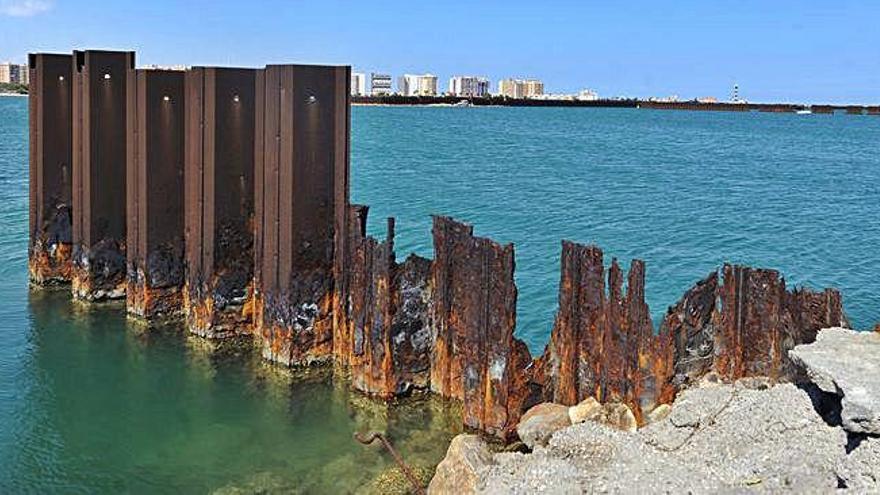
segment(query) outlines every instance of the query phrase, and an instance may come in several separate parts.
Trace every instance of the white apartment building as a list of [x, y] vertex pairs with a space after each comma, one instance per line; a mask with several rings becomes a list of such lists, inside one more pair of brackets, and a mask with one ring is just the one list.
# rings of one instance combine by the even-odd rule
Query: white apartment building
[[462, 97], [481, 97], [488, 96], [489, 92], [489, 81], [487, 78], [471, 76], [455, 76], [450, 79], [448, 92], [452, 95]]
[[371, 96], [382, 96], [391, 94], [392, 79], [390, 74], [374, 73], [370, 73]]
[[29, 81], [28, 65], [17, 64], [6, 62], [1, 64], [0, 65], [0, 83], [22, 84], [27, 85]]
[[363, 73], [359, 73], [351, 72], [351, 83], [350, 92], [351, 96], [366, 96], [366, 75]]
[[399, 93], [405, 96], [437, 96], [437, 76], [430, 74], [415, 75], [413, 74], [405, 74], [399, 78], [398, 85], [398, 89]]
[[544, 94], [544, 86], [542, 81], [534, 79], [513, 79], [509, 78], [499, 81], [498, 86], [498, 95], [510, 98], [518, 99], [538, 97]]

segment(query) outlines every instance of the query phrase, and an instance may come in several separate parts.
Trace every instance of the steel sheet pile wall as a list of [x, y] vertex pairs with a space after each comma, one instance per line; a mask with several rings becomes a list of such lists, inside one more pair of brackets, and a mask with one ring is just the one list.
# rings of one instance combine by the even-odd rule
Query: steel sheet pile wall
[[349, 367], [352, 385], [362, 392], [385, 398], [390, 398], [418, 389], [426, 389], [429, 382], [430, 358], [432, 339], [429, 317], [431, 261], [412, 254], [402, 263], [397, 263], [394, 251], [394, 218], [388, 218], [386, 239], [383, 243], [365, 235], [368, 207], [356, 205], [351, 207], [349, 219], [347, 264], [349, 268], [337, 282], [347, 288], [347, 304], [334, 308], [335, 319], [333, 344], [336, 361]]
[[632, 262], [625, 297], [622, 290], [622, 273], [614, 259], [608, 272], [608, 289], [606, 293], [603, 252], [597, 247], [564, 242], [558, 311], [550, 343], [538, 362], [535, 381], [543, 385], [545, 399], [571, 405], [591, 396], [603, 402], [622, 402], [629, 405], [639, 423], [654, 406], [672, 401], [678, 389], [713, 371], [728, 381], [750, 376], [766, 376], [776, 381], [797, 379], [797, 373], [786, 353], [796, 345], [813, 341], [820, 328], [847, 325], [839, 293], [831, 288], [817, 293], [804, 289], [789, 292], [777, 271], [727, 265], [723, 268], [724, 284], [718, 284], [718, 273], [712, 273], [687, 292], [681, 300], [669, 309], [658, 334], [654, 334], [644, 296], [645, 265], [640, 259]]
[[181, 309], [181, 292], [184, 274], [183, 170], [184, 164], [184, 115], [185, 111], [184, 76], [183, 71], [149, 70], [132, 70], [128, 72], [127, 95], [127, 145], [126, 207], [127, 257], [126, 300], [129, 314], [146, 318], [173, 315]]
[[30, 80], [29, 115], [30, 146], [29, 163], [30, 168], [29, 183], [30, 206], [29, 217], [29, 278], [35, 285], [47, 285], [71, 282], [72, 226], [71, 184], [72, 164], [72, 59], [71, 55], [45, 54], [30, 54], [29, 59], [29, 76]]
[[186, 166], [185, 181], [186, 199], [185, 214], [187, 271], [184, 301], [187, 325], [191, 332], [206, 337], [225, 337], [250, 332], [251, 319], [247, 299], [251, 290], [254, 262], [253, 241], [254, 197], [255, 89], [257, 70], [204, 67], [196, 67], [186, 72]]
[[349, 67], [334, 67], [291, 65], [268, 66], [258, 79], [257, 97], [258, 143], [256, 147], [255, 232], [255, 325], [262, 342], [263, 354], [266, 359], [287, 365], [304, 364], [331, 358], [334, 292], [334, 252], [344, 252], [334, 245], [342, 243], [348, 206]]
[[436, 337], [431, 358], [431, 389], [441, 395], [463, 400], [465, 426], [486, 431], [505, 438], [512, 434], [524, 409], [531, 401], [529, 384], [531, 359], [525, 344], [514, 337], [517, 290], [514, 281], [514, 250], [512, 244], [502, 246], [486, 238], [473, 237], [473, 227], [439, 215], [433, 219], [433, 231], [435, 258], [432, 272], [433, 296], [431, 312]]
[[126, 170], [127, 72], [134, 68], [134, 52], [75, 51], [73, 58], [73, 245], [73, 293], [76, 298], [90, 301], [119, 298], [125, 296], [126, 274]]
[[31, 99], [30, 274], [36, 284], [72, 279], [74, 297], [91, 301], [128, 295], [128, 312], [149, 319], [172, 315], [183, 306], [190, 331], [206, 337], [255, 335], [267, 360], [289, 366], [331, 360], [348, 368], [354, 388], [387, 399], [421, 388], [463, 401], [463, 424], [509, 439], [526, 408], [543, 399], [572, 405], [588, 397], [627, 404], [638, 422], [656, 405], [670, 402], [681, 387], [713, 372], [728, 380], [759, 374], [778, 381], [799, 378], [786, 353], [796, 344], [813, 341], [819, 328], [847, 324], [837, 291], [788, 290], [778, 272], [730, 265], [703, 278], [670, 309], [656, 335], [645, 299], [645, 264], [633, 260], [624, 291], [624, 273], [615, 259], [607, 269], [600, 248], [563, 242], [558, 314], [545, 353], [533, 361], [524, 343], [514, 337], [517, 291], [514, 281], [514, 247], [473, 235], [473, 227], [441, 215], [433, 218], [434, 261], [412, 255], [398, 264], [394, 250], [394, 220], [389, 218], [384, 242], [367, 235], [367, 207], [349, 205], [350, 67], [271, 65], [262, 70], [203, 68], [181, 71], [133, 70], [134, 53], [87, 51], [64, 56], [38, 54], [31, 57], [34, 90]]

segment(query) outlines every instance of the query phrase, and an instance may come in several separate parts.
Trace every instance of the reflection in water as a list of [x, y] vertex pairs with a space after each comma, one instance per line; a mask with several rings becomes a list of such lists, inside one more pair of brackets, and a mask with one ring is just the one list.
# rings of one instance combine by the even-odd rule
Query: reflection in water
[[236, 493], [264, 491], [324, 492], [389, 491], [391, 486], [407, 488], [389, 456], [378, 446], [363, 447], [352, 439], [354, 431], [385, 430], [409, 464], [426, 479], [442, 457], [448, 442], [461, 428], [457, 406], [435, 398], [415, 397], [388, 405], [351, 392], [343, 375], [326, 367], [292, 372], [263, 363], [250, 341], [212, 343], [185, 336], [177, 323], [151, 328], [128, 320], [116, 305], [89, 307], [70, 302], [65, 292], [35, 292], [29, 299], [33, 361], [25, 373], [33, 386], [16, 419], [21, 452], [6, 465], [0, 483], [11, 488], [95, 492], [140, 492], [185, 491]]

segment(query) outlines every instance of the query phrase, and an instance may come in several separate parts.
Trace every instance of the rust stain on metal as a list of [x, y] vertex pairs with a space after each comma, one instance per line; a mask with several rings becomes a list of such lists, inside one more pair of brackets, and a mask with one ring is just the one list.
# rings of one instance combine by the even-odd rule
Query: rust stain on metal
[[272, 65], [263, 70], [257, 91], [259, 124], [255, 152], [257, 185], [255, 189], [256, 211], [255, 225], [256, 243], [255, 292], [259, 308], [254, 326], [262, 342], [264, 358], [289, 366], [330, 359], [332, 351], [335, 255], [344, 235], [344, 219], [347, 214], [348, 146], [349, 133], [348, 108], [350, 67]]
[[644, 299], [645, 267], [643, 262], [635, 260], [631, 263], [626, 292], [623, 292], [623, 273], [616, 259], [612, 260], [607, 276], [607, 292], [603, 251], [595, 246], [586, 246], [564, 241], [562, 248], [562, 272], [560, 281], [559, 308], [549, 344], [539, 361], [546, 398], [567, 405], [573, 405], [590, 396], [604, 402], [622, 402], [630, 407], [639, 421], [642, 417], [642, 403], [656, 403], [659, 388], [655, 383], [655, 368], [664, 361], [658, 358], [665, 348], [654, 334], [648, 307]]
[[715, 356], [714, 368], [722, 376], [731, 380], [746, 376], [766, 376], [776, 380], [793, 378], [796, 371], [788, 356], [788, 351], [797, 345], [814, 341], [818, 330], [824, 327], [848, 325], [842, 309], [842, 300], [837, 290], [829, 289], [816, 293], [803, 288], [788, 292], [784, 280], [776, 270], [757, 269], [734, 265], [725, 265], [722, 269], [724, 280], [719, 297], [721, 306], [717, 320], [720, 324], [715, 341]]
[[185, 109], [184, 72], [176, 71], [139, 69], [128, 72], [127, 173], [126, 179], [127, 223], [127, 258], [126, 297], [128, 314], [148, 319], [177, 315], [181, 308], [184, 271], [183, 172], [184, 150], [184, 115]]
[[724, 284], [719, 284], [718, 273], [712, 273], [687, 292], [678, 303], [669, 308], [658, 333], [654, 334], [644, 296], [645, 265], [639, 260], [632, 261], [625, 297], [622, 292], [622, 273], [615, 259], [608, 270], [606, 292], [603, 253], [598, 247], [563, 242], [562, 265], [558, 311], [550, 342], [544, 354], [536, 363], [536, 381], [543, 383], [545, 399], [570, 405], [592, 396], [603, 402], [615, 401], [627, 404], [641, 423], [646, 412], [659, 404], [671, 402], [679, 389], [713, 370], [729, 381], [748, 376], [767, 376], [775, 380], [794, 379], [796, 371], [787, 356], [787, 351], [796, 345], [814, 340], [819, 328], [846, 324], [839, 293], [830, 289], [817, 293], [802, 288], [789, 293], [777, 271], [727, 265], [723, 268]]
[[528, 376], [530, 359], [526, 347], [514, 336], [517, 290], [513, 279], [514, 267], [513, 244], [501, 245], [488, 239], [473, 236], [472, 227], [447, 217], [435, 216], [433, 222], [435, 258], [432, 270], [433, 294], [431, 317], [436, 337], [431, 361], [431, 389], [444, 396], [463, 400], [465, 425], [504, 438], [510, 437], [529, 398]]
[[341, 311], [343, 317], [334, 333], [334, 355], [338, 363], [349, 366], [353, 388], [368, 394], [388, 399], [418, 389], [427, 389], [430, 366], [431, 337], [428, 319], [431, 261], [411, 254], [401, 265], [396, 262], [394, 250], [394, 219], [388, 218], [386, 239], [382, 243], [366, 235], [367, 207], [355, 205], [351, 208], [346, 261], [349, 270], [343, 276], [349, 297], [344, 305], [337, 305], [334, 311]]
[[134, 53], [87, 51], [68, 56], [32, 55], [30, 226], [29, 272], [35, 284], [72, 280], [74, 297], [91, 300], [128, 296], [128, 311], [144, 317], [173, 314], [182, 304], [190, 331], [209, 338], [254, 333], [267, 360], [289, 366], [332, 360], [349, 368], [353, 388], [386, 400], [420, 388], [463, 401], [463, 424], [509, 440], [522, 413], [540, 399], [572, 405], [587, 397], [629, 405], [640, 423], [655, 405], [671, 402], [680, 389], [713, 371], [728, 381], [759, 374], [778, 380], [795, 379], [798, 372], [786, 356], [789, 348], [814, 340], [820, 327], [847, 325], [838, 291], [789, 290], [777, 271], [729, 265], [699, 281], [669, 308], [656, 334], [645, 299], [645, 263], [633, 259], [626, 275], [615, 258], [606, 266], [601, 248], [563, 241], [558, 310], [549, 345], [534, 361], [523, 342], [515, 338], [516, 298], [514, 247], [473, 235], [473, 227], [448, 217], [433, 216], [434, 261], [412, 255], [398, 263], [394, 249], [395, 222], [389, 218], [384, 241], [367, 235], [367, 206], [349, 205], [350, 67], [274, 65], [263, 70], [198, 68], [183, 72], [134, 70]]
[[72, 57], [67, 55], [37, 53], [29, 55], [30, 94], [29, 99], [29, 172], [29, 277], [31, 282], [38, 286], [69, 283], [72, 277], [72, 231], [71, 204], [72, 186], [71, 182], [72, 152], [71, 136], [72, 130]]
[[185, 218], [187, 274], [184, 291], [184, 307], [188, 329], [193, 333], [210, 338], [219, 338], [252, 332], [251, 310], [245, 308], [250, 296], [254, 262], [253, 243], [254, 191], [255, 92], [256, 70], [207, 67], [196, 67], [186, 71]]
[[72, 105], [73, 127], [72, 137], [73, 169], [72, 183], [73, 243], [73, 294], [75, 298], [89, 301], [119, 298], [125, 296], [126, 278], [126, 163], [128, 142], [126, 138], [127, 110], [127, 73], [134, 68], [134, 52], [75, 51], [72, 60]]

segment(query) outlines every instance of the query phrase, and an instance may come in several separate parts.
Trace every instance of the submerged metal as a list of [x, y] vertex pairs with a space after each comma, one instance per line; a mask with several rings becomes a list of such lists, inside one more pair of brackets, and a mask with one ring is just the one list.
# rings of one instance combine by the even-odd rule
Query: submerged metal
[[341, 255], [348, 207], [349, 128], [349, 101], [350, 67], [290, 65], [270, 65], [257, 78], [257, 143], [255, 147], [255, 271], [254, 275], [255, 327], [266, 359], [289, 366], [327, 360], [332, 352], [335, 252]]
[[331, 360], [347, 368], [354, 389], [386, 400], [423, 389], [463, 402], [463, 425], [510, 440], [525, 409], [542, 400], [572, 405], [588, 397], [627, 404], [640, 423], [656, 405], [671, 402], [680, 389], [712, 372], [728, 380], [760, 374], [776, 381], [800, 378], [786, 351], [814, 339], [820, 327], [847, 325], [838, 291], [789, 290], [777, 271], [728, 265], [702, 279], [669, 309], [656, 334], [645, 299], [645, 263], [633, 259], [626, 280], [616, 259], [607, 269], [601, 248], [563, 241], [558, 311], [549, 344], [542, 356], [532, 359], [524, 343], [515, 337], [517, 296], [514, 247], [473, 235], [473, 226], [440, 215], [433, 218], [434, 261], [412, 255], [398, 263], [394, 249], [394, 219], [388, 219], [385, 240], [367, 236], [367, 206], [350, 205], [350, 67], [274, 65], [261, 69], [196, 68], [185, 71], [135, 70], [132, 52], [84, 51], [70, 56], [32, 55], [30, 269], [32, 282], [42, 284], [72, 279], [74, 297], [91, 301], [127, 296], [128, 313], [150, 320], [184, 311], [189, 331], [208, 338], [253, 335], [267, 360], [290, 367]]
[[73, 296], [77, 299], [92, 301], [123, 298], [125, 294], [126, 276], [126, 171], [127, 145], [126, 133], [127, 113], [127, 73], [134, 68], [134, 52], [74, 51], [73, 59], [73, 126], [72, 131], [73, 153]]
[[127, 174], [126, 178], [127, 248], [126, 306], [129, 314], [147, 319], [172, 316], [180, 312], [184, 270], [184, 223], [183, 219], [184, 187], [183, 181], [185, 96], [184, 91], [184, 72], [178, 71], [140, 69], [129, 71], [127, 89]]
[[30, 144], [29, 165], [29, 278], [32, 284], [39, 286], [70, 283], [72, 275], [72, 142], [72, 55], [36, 53], [28, 56], [30, 85], [29, 104], [29, 140]]
[[187, 268], [184, 293], [184, 310], [189, 331], [205, 337], [217, 338], [249, 333], [252, 323], [249, 299], [254, 270], [254, 159], [257, 70], [210, 67], [197, 67], [186, 71], [185, 219]]

